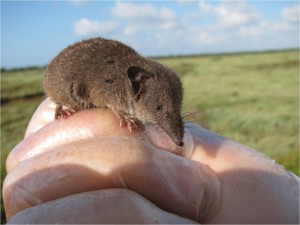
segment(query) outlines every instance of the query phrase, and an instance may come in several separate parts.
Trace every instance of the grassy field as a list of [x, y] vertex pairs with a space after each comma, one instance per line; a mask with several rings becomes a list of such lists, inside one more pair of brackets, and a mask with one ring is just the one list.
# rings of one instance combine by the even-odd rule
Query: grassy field
[[162, 59], [161, 62], [169, 66], [182, 75], [182, 80], [185, 88], [184, 111], [199, 110], [201, 113], [190, 118], [194, 122], [199, 123], [213, 131], [249, 146], [267, 155], [286, 167], [288, 169], [299, 175], [299, 142], [298, 138], [299, 130], [299, 50], [293, 51], [247, 54], [220, 55], [201, 57]]
[[[290, 50], [288, 51], [223, 55], [199, 56], [164, 58], [157, 60], [174, 69], [181, 77], [185, 90], [183, 112], [196, 111], [200, 112], [189, 117], [188, 120], [195, 122], [213, 131], [249, 146], [267, 155], [291, 171], [299, 175], [299, 115], [299, 50]], [[1, 187], [5, 174], [5, 159], [11, 149], [22, 140], [26, 126], [33, 112], [43, 98], [42, 94], [42, 77], [43, 71], [37, 69], [2, 72], [1, 77], [2, 88], [1, 93], [1, 166], [2, 172]]]

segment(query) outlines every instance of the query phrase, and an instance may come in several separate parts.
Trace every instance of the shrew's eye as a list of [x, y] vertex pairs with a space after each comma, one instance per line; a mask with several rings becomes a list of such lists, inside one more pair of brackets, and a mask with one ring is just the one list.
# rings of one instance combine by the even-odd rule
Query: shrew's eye
[[156, 106], [156, 110], [159, 111], [161, 111], [163, 107], [162, 106], [161, 104], [157, 104]]

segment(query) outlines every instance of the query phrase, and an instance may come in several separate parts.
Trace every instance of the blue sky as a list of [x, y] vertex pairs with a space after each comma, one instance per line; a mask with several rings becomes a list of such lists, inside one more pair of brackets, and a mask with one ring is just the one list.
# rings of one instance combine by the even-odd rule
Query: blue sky
[[143, 55], [148, 56], [179, 54], [193, 54], [278, 49], [299, 47], [299, 1], [246, 0], [224, 1], [194, 0], [186, 1], [182, 0], [166, 1], [97, 1], [79, 0], [77, 1], [1, 1], [1, 67], [8, 68], [45, 65], [66, 46], [80, 40], [98, 36], [120, 40], [130, 45]]

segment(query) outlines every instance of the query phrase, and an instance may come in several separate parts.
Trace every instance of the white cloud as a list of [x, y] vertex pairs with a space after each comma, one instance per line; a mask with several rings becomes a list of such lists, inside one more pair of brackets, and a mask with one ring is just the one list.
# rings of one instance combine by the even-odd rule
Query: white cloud
[[[204, 43], [204, 47], [211, 46], [217, 48], [221, 51], [227, 51], [231, 49], [235, 51], [264, 49], [269, 48], [278, 48], [290, 46], [297, 46], [297, 39], [299, 28], [296, 23], [288, 22], [289, 21], [296, 21], [297, 13], [296, 7], [292, 7], [282, 10], [282, 16], [283, 20], [278, 22], [263, 20], [256, 8], [245, 1], [222, 1], [218, 4], [213, 4], [204, 0], [200, 0], [199, 4], [201, 12], [204, 12], [206, 16], [201, 18], [207, 19], [207, 15], [211, 15], [216, 18], [216, 22], [211, 22], [199, 28], [199, 38], [192, 38], [193, 43]], [[276, 40], [285, 40], [281, 43], [276, 43]], [[228, 30], [230, 28], [230, 33]]]
[[203, 0], [197, 4], [201, 7], [195, 7], [190, 11], [187, 6], [184, 13], [178, 14], [170, 8], [161, 7], [153, 3], [129, 2], [117, 1], [109, 11], [108, 21], [104, 22], [100, 21], [92, 21], [86, 18], [81, 19], [74, 24], [75, 33], [80, 36], [88, 36], [94, 34], [100, 34], [106, 36], [113, 34], [113, 38], [118, 39], [130, 45], [143, 55], [191, 54], [191, 53], [212, 52], [240, 51], [297, 46], [299, 35], [296, 21], [297, 13], [296, 7], [291, 7], [283, 9], [281, 13], [281, 21], [276, 22], [272, 21], [263, 20], [258, 11], [249, 2], [243, 1], [220, 1], [219, 3], [206, 1]]
[[285, 21], [281, 22], [275, 23], [270, 23], [269, 27], [268, 29], [273, 32], [285, 32], [286, 35], [287, 33], [288, 32], [293, 32], [298, 33], [299, 31], [299, 26], [294, 24], [289, 23]]
[[276, 34], [274, 34], [275, 32], [279, 35], [289, 35], [293, 34], [295, 35], [299, 34], [299, 7], [300, 6], [296, 5], [295, 6], [283, 8], [281, 11], [282, 20], [278, 22], [264, 22], [264, 26], [260, 26], [261, 32], [262, 33], [273, 33], [275, 37]]
[[178, 3], [182, 5], [191, 4], [195, 3], [196, 0], [177, 0]]
[[72, 5], [77, 6], [81, 6], [86, 4], [90, 1], [88, 0], [68, 0], [68, 2]]
[[176, 21], [166, 21], [162, 23], [158, 26], [160, 29], [167, 30], [172, 30], [180, 27], [180, 24]]
[[198, 12], [185, 11], [183, 15], [182, 19], [188, 22], [189, 23], [192, 21], [198, 21], [199, 17], [200, 17], [200, 13]]
[[201, 0], [199, 3], [200, 8], [202, 12], [213, 15], [218, 18], [218, 25], [222, 28], [232, 28], [245, 25], [250, 24], [257, 21], [260, 17], [259, 13], [257, 12], [255, 8], [248, 4], [244, 1], [221, 1], [221, 5], [215, 6], [206, 2], [204, 1], [206, 0]]
[[129, 25], [128, 25], [124, 27], [124, 31], [123, 29], [125, 35], [134, 35], [138, 32], [139, 28], [140, 27]]
[[238, 27], [237, 32], [237, 36], [246, 39], [250, 41], [259, 39], [262, 41], [267, 40], [271, 37], [277, 38], [281, 36], [297, 35], [299, 31], [299, 17], [299, 9], [297, 5], [292, 7], [283, 8], [281, 12], [282, 20], [277, 22], [267, 21], [261, 20], [260, 22], [242, 26]]
[[240, 38], [251, 39], [258, 39], [262, 37], [265, 32], [265, 31], [269, 30], [270, 26], [270, 23], [265, 22], [261, 22], [261, 23], [249, 26], [243, 26], [239, 28], [237, 32], [237, 36], [242, 37]]
[[189, 43], [193, 46], [205, 46], [215, 44], [217, 41], [218, 43], [217, 37], [213, 36], [213, 35], [211, 32], [200, 29], [196, 29], [198, 30], [193, 30], [189, 31], [189, 36], [187, 37], [188, 43]]
[[83, 18], [78, 21], [74, 23], [74, 31], [76, 35], [81, 36], [87, 36], [95, 34], [108, 34], [116, 31], [118, 27], [118, 24], [114, 22], [108, 21], [110, 22], [106, 22], [90, 21], [90, 20], [86, 18]]
[[125, 2], [117, 1], [111, 11], [112, 16], [116, 19], [122, 20], [125, 24], [123, 28], [123, 34], [128, 36], [137, 35], [140, 31], [140, 34], [148, 32], [157, 32], [168, 31], [176, 29], [180, 27], [180, 23], [177, 20], [175, 12], [168, 8], [164, 7], [156, 7], [152, 4], [148, 3], [137, 3]]
[[123, 34], [126, 35], [130, 36], [134, 35], [145, 34], [148, 32], [150, 32], [153, 34], [161, 32], [170, 32], [181, 28], [181, 25], [176, 21], [165, 21], [160, 23], [148, 24], [146, 27], [144, 23], [127, 23], [123, 28]]
[[113, 16], [117, 18], [122, 19], [139, 22], [159, 22], [173, 20], [175, 19], [175, 13], [171, 10], [165, 7], [157, 8], [150, 4], [149, 3], [139, 4], [127, 2], [121, 2], [117, 1], [114, 8], [113, 7], [111, 11]]
[[299, 24], [299, 5], [294, 5], [296, 6], [288, 7], [287, 7], [283, 9], [281, 14], [285, 21], [293, 23], [298, 22]]

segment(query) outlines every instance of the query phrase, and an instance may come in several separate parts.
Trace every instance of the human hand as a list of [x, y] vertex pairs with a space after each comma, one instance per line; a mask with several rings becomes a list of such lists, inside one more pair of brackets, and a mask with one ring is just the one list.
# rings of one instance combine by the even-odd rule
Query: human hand
[[[296, 221], [299, 207], [294, 196], [299, 196], [296, 180], [280, 167], [261, 154], [192, 124], [187, 124], [187, 131], [191, 132], [193, 139], [186, 140], [190, 147], [183, 153], [188, 159], [155, 148], [124, 129], [118, 128], [118, 122], [112, 114], [97, 109], [77, 113], [67, 120], [51, 122], [36, 133], [32, 133], [43, 118], [43, 113], [34, 114], [40, 118], [33, 118], [34, 122], [29, 125], [26, 135], [29, 139], [25, 139], [9, 157], [7, 162], [9, 173], [4, 186], [4, 199], [7, 212], [12, 215], [25, 208], [37, 205], [15, 215], [10, 222], [20, 222], [26, 220], [39, 223], [55, 219], [62, 223], [83, 221], [88, 223], [97, 222], [127, 223], [134, 222], [192, 223], [192, 221], [175, 215], [177, 214], [200, 222], [227, 223], [250, 223], [254, 222], [265, 223], [285, 223]], [[45, 148], [38, 148], [46, 142], [51, 147], [44, 154]], [[104, 188], [126, 187], [132, 190], [122, 189], [103, 189]], [[100, 115], [105, 119], [98, 124]], [[159, 207], [173, 213], [171, 214], [158, 208]], [[152, 205], [145, 197], [157, 205]], [[81, 131], [74, 128], [82, 126]], [[23, 162], [24, 155], [29, 158]], [[219, 180], [215, 174], [221, 179], [222, 187]], [[45, 108], [39, 112], [47, 112]], [[75, 142], [79, 137], [83, 140]], [[47, 202], [55, 198], [57, 201]], [[98, 189], [102, 190], [90, 192], [89, 191]], [[48, 123], [47, 119], [41, 123]], [[31, 156], [39, 154], [36, 158]], [[118, 198], [119, 204], [115, 204]]]
[[[211, 204], [219, 198], [220, 187], [218, 178], [205, 166], [190, 160], [156, 148], [149, 143], [138, 133], [130, 133], [127, 129], [119, 127], [119, 120], [108, 110], [89, 110], [78, 112], [65, 120], [53, 120], [54, 105], [46, 99], [35, 113], [26, 131], [25, 138], [10, 154], [7, 159], [7, 168], [8, 174], [4, 183], [4, 199], [7, 216], [11, 223], [81, 223], [193, 223], [193, 221], [182, 217], [192, 218], [196, 220], [203, 220], [216, 210], [217, 204]], [[188, 150], [184, 154], [189, 154]]]

